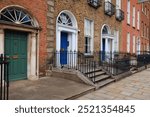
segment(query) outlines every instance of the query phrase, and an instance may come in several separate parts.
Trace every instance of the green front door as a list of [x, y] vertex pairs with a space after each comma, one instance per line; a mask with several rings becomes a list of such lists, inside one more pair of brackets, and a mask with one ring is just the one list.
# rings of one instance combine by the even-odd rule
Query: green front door
[[9, 77], [10, 81], [18, 80], [27, 79], [27, 34], [28, 33], [15, 31], [7, 30], [5, 32], [5, 56], [6, 54], [9, 58], [10, 63], [9, 66]]

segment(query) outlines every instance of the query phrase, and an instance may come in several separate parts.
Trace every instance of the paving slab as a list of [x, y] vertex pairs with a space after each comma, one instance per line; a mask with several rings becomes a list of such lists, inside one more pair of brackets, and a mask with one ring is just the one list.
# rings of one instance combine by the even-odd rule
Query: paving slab
[[10, 86], [9, 99], [12, 100], [58, 100], [71, 99], [74, 97], [78, 97], [78, 95], [82, 95], [84, 93], [94, 90], [94, 87], [81, 83], [80, 83], [73, 81], [61, 78], [56, 78], [51, 77], [47, 78], [42, 78], [36, 81], [27, 80], [23, 80], [19, 81], [10, 82]]
[[78, 100], [90, 99], [95, 100], [112, 100], [150, 100], [150, 68], [148, 69], [147, 69], [138, 73], [132, 75], [116, 82], [114, 83], [112, 83], [96, 91], [80, 97]]

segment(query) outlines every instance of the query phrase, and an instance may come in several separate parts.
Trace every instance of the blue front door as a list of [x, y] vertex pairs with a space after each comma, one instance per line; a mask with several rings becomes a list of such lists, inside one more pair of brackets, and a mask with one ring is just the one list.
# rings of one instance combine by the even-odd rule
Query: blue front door
[[102, 61], [105, 61], [105, 49], [106, 51], [105, 47], [106, 49], [105, 44], [105, 39], [103, 39], [102, 42]]
[[60, 52], [60, 64], [63, 65], [67, 64], [67, 54], [68, 40], [67, 42], [68, 38], [68, 33], [64, 32], [61, 32], [61, 45], [60, 49], [61, 47]]

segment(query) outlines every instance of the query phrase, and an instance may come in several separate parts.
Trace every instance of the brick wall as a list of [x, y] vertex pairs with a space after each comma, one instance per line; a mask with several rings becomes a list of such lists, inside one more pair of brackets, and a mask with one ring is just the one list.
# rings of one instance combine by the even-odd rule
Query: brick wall
[[[137, 41], [137, 37], [140, 37], [140, 33], [138, 29], [137, 28], [137, 13], [138, 9], [140, 12], [140, 5], [135, 2], [135, 0], [130, 0], [130, 24], [127, 24], [127, 0], [122, 0], [122, 4], [123, 10], [125, 14], [125, 18], [123, 22], [122, 23], [122, 40], [121, 47], [121, 51], [127, 52], [127, 34], [129, 31], [130, 35], [130, 50], [131, 54], [133, 51], [133, 35], [135, 35], [136, 39], [136, 43]], [[135, 16], [135, 27], [133, 27], [133, 23], [132, 19], [133, 21], [132, 15], [133, 17], [133, 6], [135, 6], [136, 13]], [[135, 49], [136, 51], [136, 48]]]
[[[150, 4], [148, 3], [144, 3], [143, 7], [144, 9], [143, 8], [144, 11], [142, 11], [142, 3], [140, 7], [141, 7], [141, 23], [140, 21], [141, 25], [140, 35], [141, 37], [141, 46], [142, 44], [141, 49], [143, 51], [147, 50], [147, 45], [149, 45], [150, 36], [149, 38], [149, 36], [147, 37], [148, 34], [145, 32], [145, 29], [144, 29], [142, 24], [144, 24], [144, 28], [146, 24], [146, 30], [146, 32], [148, 27], [150, 31]], [[145, 11], [145, 7], [146, 8], [146, 12], [148, 13], [143, 12]], [[143, 34], [144, 32], [144, 36]]]
[[[45, 70], [46, 66], [47, 50], [47, 27], [48, 29], [47, 24], [47, 9], [48, 11], [47, 4], [47, 0], [5, 0], [0, 0], [0, 9], [1, 9], [10, 5], [18, 5], [24, 7], [30, 14], [32, 16], [37, 20], [39, 24], [42, 29], [40, 32], [39, 37], [39, 59], [40, 69], [39, 67], [40, 71], [40, 75], [44, 75]], [[49, 1], [54, 1], [52, 0], [48, 0]], [[50, 10], [53, 11], [53, 9]]]
[[[121, 33], [121, 23], [117, 21], [116, 22], [115, 15], [111, 17], [110, 17], [104, 14], [104, 4], [100, 7], [97, 9], [94, 8], [88, 5], [87, 0], [64, 0], [60, 2], [60, 0], [55, 0], [55, 21], [56, 23], [56, 19], [59, 13], [64, 10], [68, 10], [71, 11], [74, 15], [76, 19], [78, 24], [78, 29], [81, 31], [78, 34], [78, 48], [80, 51], [84, 51], [84, 19], [87, 18], [94, 21], [94, 49], [95, 51], [99, 51], [100, 50], [101, 30], [102, 26], [105, 24], [109, 25], [111, 29], [112, 30], [116, 29], [120, 31]], [[115, 6], [115, 0], [112, 0], [112, 1]], [[121, 34], [120, 32], [120, 36], [121, 38]], [[56, 41], [56, 37], [55, 35], [55, 39]], [[54, 45], [56, 45], [55, 43]]]

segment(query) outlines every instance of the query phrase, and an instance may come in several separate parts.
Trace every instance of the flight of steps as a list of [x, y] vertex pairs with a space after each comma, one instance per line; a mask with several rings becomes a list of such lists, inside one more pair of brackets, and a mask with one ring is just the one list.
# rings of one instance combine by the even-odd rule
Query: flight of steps
[[[105, 72], [101, 70], [103, 69], [99, 68], [94, 71], [88, 72], [85, 73], [86, 77], [87, 76], [93, 81], [94, 81], [94, 83], [98, 86], [96, 87], [100, 88], [109, 84], [115, 81], [115, 79], [111, 78], [112, 77]], [[95, 71], [95, 80], [94, 80], [93, 75]]]
[[132, 74], [139, 72], [138, 71], [137, 67], [132, 67], [130, 70]]

